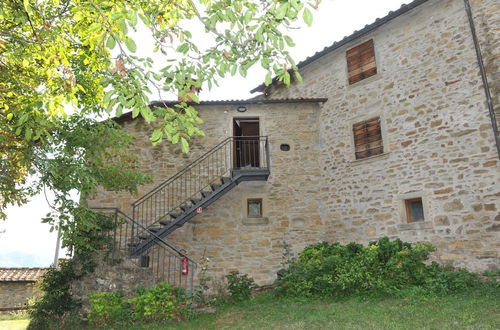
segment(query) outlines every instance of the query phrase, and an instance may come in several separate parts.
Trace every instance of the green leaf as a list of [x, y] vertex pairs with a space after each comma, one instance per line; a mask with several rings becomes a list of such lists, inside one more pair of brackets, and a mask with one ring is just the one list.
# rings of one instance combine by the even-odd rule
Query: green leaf
[[110, 35], [107, 40], [106, 45], [109, 49], [113, 49], [116, 45], [116, 42], [113, 36], [111, 35]]
[[246, 77], [247, 73], [247, 70], [245, 66], [241, 65], [239, 68], [239, 72], [242, 77]]
[[289, 47], [294, 47], [295, 45], [295, 44], [290, 36], [286, 35], [285, 34], [284, 39], [285, 41]]
[[271, 72], [268, 72], [265, 78], [265, 85], [267, 86], [271, 85], [272, 81], [272, 76]]
[[180, 140], [181, 142], [181, 146], [182, 152], [186, 153], [190, 150], [188, 141], [183, 137], [182, 136]]
[[25, 132], [25, 139], [28, 141], [30, 141], [32, 136], [32, 129], [29, 127], [28, 127]]
[[189, 45], [188, 43], [184, 43], [180, 45], [176, 50], [177, 51], [184, 54], [188, 52], [189, 50]]
[[136, 118], [139, 114], [140, 113], [140, 109], [141, 108], [137, 107], [133, 109], [132, 112], [132, 118]]
[[28, 14], [28, 15], [32, 15], [33, 13], [33, 11], [29, 2], [29, 0], [23, 0], [23, 3], [25, 10]]
[[127, 46], [128, 50], [134, 53], [135, 51], [136, 53], [137, 48], [136, 44], [134, 40], [128, 37], [125, 40], [125, 45]]
[[313, 19], [313, 15], [312, 14], [308, 8], [304, 8], [303, 15], [303, 19], [305, 23], [309, 26], [313, 25], [312, 24]]
[[161, 141], [163, 137], [163, 133], [161, 129], [156, 129], [155, 131], [154, 129], [152, 136], [151, 135], [151, 140], [153, 144], [157, 144]]
[[199, 99], [198, 95], [197, 95], [194, 93], [187, 93], [187, 95], [193, 102], [198, 103], [199, 103]]
[[282, 19], [285, 17], [290, 5], [287, 1], [280, 6], [276, 12], [275, 17], [277, 19]]
[[283, 76], [283, 81], [286, 86], [289, 86], [291, 81], [291, 79], [290, 75], [288, 71], [285, 71], [284, 75]]
[[175, 133], [177, 134], [173, 135], [171, 143], [172, 142], [173, 144], [177, 144], [179, 140], [180, 135], [178, 134], [180, 133]]
[[301, 83], [303, 82], [303, 79], [300, 73], [298, 73], [300, 72], [296, 70], [294, 73], [295, 75], [296, 80]]

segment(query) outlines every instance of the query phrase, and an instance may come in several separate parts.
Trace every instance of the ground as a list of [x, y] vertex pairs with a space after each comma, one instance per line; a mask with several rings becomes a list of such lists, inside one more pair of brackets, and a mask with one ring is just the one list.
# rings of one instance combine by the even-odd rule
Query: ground
[[19, 319], [21, 320], [0, 320], [0, 329], [5, 330], [24, 330], [28, 326], [29, 320], [23, 319]]
[[[429, 329], [500, 329], [500, 289], [491, 287], [445, 296], [423, 296], [419, 295], [403, 298], [380, 298], [353, 297], [340, 300], [327, 300], [295, 298], [278, 299], [270, 293], [261, 294], [250, 301], [219, 306], [216, 314], [198, 314], [185, 321], [179, 322], [113, 326], [105, 329], [123, 330], [128, 329], [269, 329]], [[0, 320], [0, 330], [25, 329], [29, 320]], [[82, 326], [81, 330], [94, 328]]]
[[223, 306], [214, 314], [202, 314], [178, 323], [152, 324], [146, 324], [118, 327], [110, 327], [110, 329], [272, 329], [431, 329], [500, 329], [500, 289], [489, 288], [441, 297], [428, 297], [416, 296], [409, 298], [363, 298], [357, 297], [340, 300], [296, 299], [277, 299], [268, 293], [261, 295], [250, 301], [242, 303]]

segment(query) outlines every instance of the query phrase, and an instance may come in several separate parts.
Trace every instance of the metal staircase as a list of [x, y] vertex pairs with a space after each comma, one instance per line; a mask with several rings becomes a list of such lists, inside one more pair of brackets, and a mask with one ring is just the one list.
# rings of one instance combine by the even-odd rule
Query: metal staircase
[[189, 279], [181, 273], [181, 263], [188, 263], [191, 269], [196, 269], [196, 262], [188, 258], [183, 250], [179, 251], [167, 242], [166, 237], [223, 196], [240, 183], [246, 181], [266, 181], [270, 174], [269, 146], [267, 136], [242, 136], [238, 137], [229, 137], [207, 152], [173, 176], [160, 184], [141, 198], [133, 203], [133, 216], [130, 217], [117, 208], [93, 208], [96, 212], [112, 218], [115, 223], [114, 230], [104, 234], [110, 236], [112, 260], [119, 260], [126, 257], [140, 267], [151, 269], [157, 281], [166, 281], [192, 291], [194, 271], [190, 272]]
[[141, 225], [132, 229], [132, 237], [130, 245], [132, 255], [141, 255], [157, 244], [158, 237], [162, 239], [183, 225], [201, 211], [208, 207], [240, 183], [244, 181], [266, 181], [270, 174], [270, 167], [268, 137], [264, 136], [242, 136], [240, 137], [229, 137], [207, 152], [196, 160], [133, 203], [133, 220]]

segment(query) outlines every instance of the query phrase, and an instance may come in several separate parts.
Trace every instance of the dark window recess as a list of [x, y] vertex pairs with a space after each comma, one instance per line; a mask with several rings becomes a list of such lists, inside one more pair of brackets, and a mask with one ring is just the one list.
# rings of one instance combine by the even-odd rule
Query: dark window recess
[[262, 199], [248, 199], [247, 202], [247, 216], [250, 217], [262, 217]]
[[346, 55], [347, 59], [347, 66], [348, 70], [349, 84], [353, 84], [359, 81], [372, 76], [376, 74], [377, 72], [373, 39], [371, 39], [347, 51]]
[[148, 255], [144, 255], [140, 257], [140, 267], [147, 268], [149, 267], [150, 257]]
[[280, 150], [283, 151], [289, 151], [290, 149], [290, 145], [286, 144], [281, 144], [280, 146]]
[[424, 212], [422, 200], [421, 198], [413, 198], [415, 199], [411, 199], [405, 200], [405, 203], [407, 219], [408, 223], [420, 222], [424, 221]]
[[383, 145], [380, 120], [380, 117], [376, 117], [362, 122], [357, 123], [353, 125], [353, 129], [355, 148], [355, 153], [356, 159], [361, 159], [384, 153], [383, 152]]

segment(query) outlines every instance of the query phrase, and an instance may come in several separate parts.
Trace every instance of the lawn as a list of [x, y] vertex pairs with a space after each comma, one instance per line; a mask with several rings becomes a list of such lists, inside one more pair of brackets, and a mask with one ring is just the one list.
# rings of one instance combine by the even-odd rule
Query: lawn
[[0, 329], [3, 330], [24, 330], [28, 326], [29, 320], [23, 319], [19, 319], [21, 320], [0, 320]]
[[221, 306], [215, 314], [198, 314], [187, 320], [175, 323], [130, 325], [109, 327], [108, 329], [500, 329], [500, 289], [490, 288], [442, 297], [380, 298], [364, 298], [356, 297], [340, 300], [296, 299], [277, 299], [267, 292], [247, 302]]

